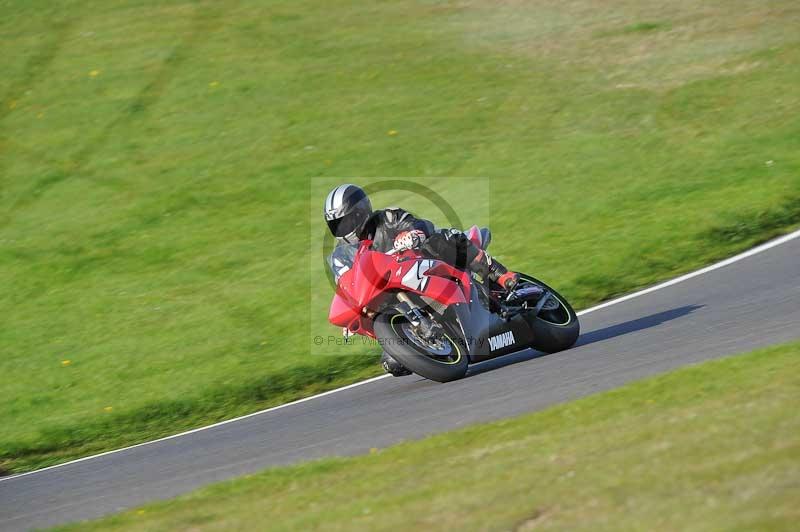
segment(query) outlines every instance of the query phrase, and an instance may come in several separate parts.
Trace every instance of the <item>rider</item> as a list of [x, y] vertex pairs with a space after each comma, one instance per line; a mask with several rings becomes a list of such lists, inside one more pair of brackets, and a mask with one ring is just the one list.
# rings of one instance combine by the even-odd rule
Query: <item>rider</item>
[[[414, 217], [411, 213], [399, 208], [390, 208], [373, 211], [370, 200], [361, 188], [352, 184], [343, 184], [332, 190], [326, 198], [324, 210], [325, 219], [331, 232], [339, 241], [338, 245], [353, 245], [364, 239], [372, 240], [374, 250], [385, 252], [392, 250], [419, 249], [428, 256], [442, 260], [461, 269], [468, 269], [510, 291], [515, 287], [520, 275], [507, 269], [483, 250], [479, 248], [461, 231], [454, 229], [444, 229], [436, 230], [430, 221]], [[396, 376], [410, 373], [396, 361], [384, 352], [382, 362], [384, 370]]]

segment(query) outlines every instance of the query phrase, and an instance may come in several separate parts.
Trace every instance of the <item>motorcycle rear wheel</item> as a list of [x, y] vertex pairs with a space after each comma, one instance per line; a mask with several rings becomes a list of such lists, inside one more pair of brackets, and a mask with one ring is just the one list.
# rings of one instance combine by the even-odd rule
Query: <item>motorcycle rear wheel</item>
[[580, 335], [580, 326], [577, 314], [565, 298], [543, 282], [529, 275], [521, 274], [521, 279], [533, 283], [550, 292], [552, 297], [558, 302], [558, 307], [552, 310], [542, 310], [537, 317], [528, 319], [533, 332], [534, 339], [530, 346], [535, 349], [547, 353], [553, 353], [567, 349], [574, 345]]
[[374, 322], [374, 331], [384, 350], [409, 370], [428, 379], [444, 383], [462, 378], [467, 373], [468, 363], [468, 357], [464, 345], [456, 338], [451, 337], [450, 333], [445, 333], [439, 346], [430, 345], [426, 348], [424, 340], [414, 335], [409, 322], [403, 314], [397, 313], [387, 313], [377, 316]]

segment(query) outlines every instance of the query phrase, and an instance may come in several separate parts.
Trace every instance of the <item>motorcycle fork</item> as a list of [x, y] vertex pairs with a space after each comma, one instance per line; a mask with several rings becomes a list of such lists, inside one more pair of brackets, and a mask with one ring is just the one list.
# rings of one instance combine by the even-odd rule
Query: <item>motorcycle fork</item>
[[421, 311], [419, 306], [404, 292], [397, 292], [397, 298], [401, 303], [398, 307], [413, 326], [421, 332], [425, 338], [432, 336], [433, 331], [433, 326], [431, 320]]

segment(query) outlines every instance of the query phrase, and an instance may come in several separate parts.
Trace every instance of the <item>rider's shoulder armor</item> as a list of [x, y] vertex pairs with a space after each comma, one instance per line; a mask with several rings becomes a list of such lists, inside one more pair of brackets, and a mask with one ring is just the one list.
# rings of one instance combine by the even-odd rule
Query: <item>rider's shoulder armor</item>
[[389, 207], [382, 210], [383, 217], [386, 223], [391, 226], [395, 226], [400, 224], [407, 219], [410, 215], [408, 212], [398, 207]]

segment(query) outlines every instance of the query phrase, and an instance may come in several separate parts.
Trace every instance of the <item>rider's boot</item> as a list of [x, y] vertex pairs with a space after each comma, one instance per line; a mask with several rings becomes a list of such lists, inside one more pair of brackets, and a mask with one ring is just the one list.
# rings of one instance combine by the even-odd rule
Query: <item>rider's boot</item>
[[410, 375], [412, 372], [406, 368], [395, 359], [388, 354], [384, 351], [381, 357], [381, 364], [385, 371], [390, 374], [396, 377]]
[[470, 264], [470, 269], [478, 274], [483, 278], [496, 283], [505, 289], [506, 291], [511, 292], [517, 284], [519, 280], [519, 274], [515, 272], [507, 270], [501, 263], [494, 259], [483, 250], [480, 250]]

